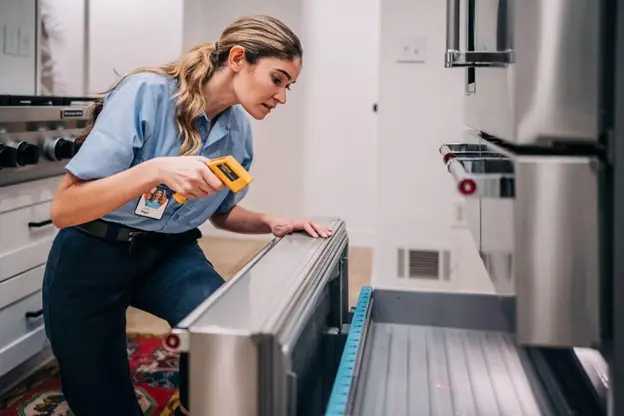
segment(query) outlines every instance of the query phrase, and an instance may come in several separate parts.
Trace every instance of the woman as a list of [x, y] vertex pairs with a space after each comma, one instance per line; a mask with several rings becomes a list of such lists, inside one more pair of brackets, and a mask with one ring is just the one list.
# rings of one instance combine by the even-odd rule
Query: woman
[[[225, 29], [217, 43], [198, 46], [177, 62], [158, 68], [142, 68], [123, 78], [94, 108], [94, 121], [77, 141], [83, 143], [78, 153], [67, 165], [67, 173], [58, 190], [51, 211], [53, 221], [60, 230], [54, 242], [45, 271], [43, 296], [46, 331], [60, 366], [63, 392], [70, 407], [76, 415], [141, 415], [133, 389], [126, 352], [125, 311], [131, 305], [163, 318], [174, 326], [224, 283], [195, 241], [201, 236], [197, 227], [209, 219], [218, 228], [241, 233], [271, 233], [279, 237], [296, 230], [304, 230], [314, 237], [329, 237], [332, 232], [307, 219], [283, 219], [246, 210], [238, 205], [246, 191], [232, 194], [205, 165], [208, 159], [232, 154], [247, 170], [253, 160], [251, 129], [245, 111], [257, 120], [264, 119], [277, 105], [286, 103], [286, 92], [296, 80], [301, 70], [302, 50], [299, 39], [281, 22], [266, 16], [241, 18]], [[187, 409], [186, 359], [184, 355], [180, 361], [181, 403]], [[163, 192], [163, 203], [158, 209], [147, 206], [144, 194], [154, 193], [154, 187]], [[189, 200], [181, 205], [171, 196], [177, 191]]]

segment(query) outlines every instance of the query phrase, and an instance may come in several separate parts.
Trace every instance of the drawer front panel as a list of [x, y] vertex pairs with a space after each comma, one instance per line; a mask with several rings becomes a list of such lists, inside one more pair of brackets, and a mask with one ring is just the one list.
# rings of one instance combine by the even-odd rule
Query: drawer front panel
[[[586, 347], [598, 345], [601, 338], [601, 298], [599, 254], [601, 250], [599, 236], [598, 176], [601, 166], [599, 160], [588, 157], [564, 156], [538, 156], [518, 155], [484, 140], [487, 149], [504, 157], [489, 157], [485, 151], [480, 155], [459, 154], [459, 144], [442, 146], [441, 153], [450, 173], [456, 181], [458, 192], [470, 200], [480, 201], [479, 250], [485, 267], [498, 294], [515, 297], [516, 315], [513, 323], [516, 327], [518, 342], [525, 345], [568, 347]], [[455, 146], [457, 153], [448, 155], [449, 146]]]
[[12, 304], [42, 289], [42, 284], [45, 268], [44, 264], [17, 276], [6, 280], [0, 284], [0, 311]]
[[[38, 291], [0, 310], [0, 354], [13, 343], [43, 325], [43, 315], [39, 313], [42, 309], [42, 291]], [[28, 314], [34, 315], [30, 318]]]
[[45, 263], [53, 240], [59, 230], [50, 222], [50, 202], [49, 202], [0, 213], [0, 258], [0, 282]]

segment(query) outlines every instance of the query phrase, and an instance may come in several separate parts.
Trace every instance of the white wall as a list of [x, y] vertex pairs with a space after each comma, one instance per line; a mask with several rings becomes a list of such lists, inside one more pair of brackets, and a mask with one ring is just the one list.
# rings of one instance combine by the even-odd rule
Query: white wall
[[[460, 141], [463, 127], [463, 97], [465, 77], [464, 71], [444, 68], [443, 60], [445, 48], [446, 14], [446, 2], [438, 0], [382, 0], [381, 5], [381, 18], [379, 108], [377, 148], [377, 221], [374, 251], [373, 284], [415, 288], [475, 290], [489, 290], [491, 286], [478, 259], [476, 249], [466, 228], [454, 228], [454, 205], [458, 200], [451, 177], [443, 164], [438, 150], [441, 144]], [[440, 283], [407, 281], [397, 278], [397, 251], [399, 247], [414, 249], [450, 250], [452, 254], [452, 284], [446, 286]], [[420, 38], [425, 49], [423, 63], [396, 63], [405, 39]]]
[[99, 93], [105, 90], [118, 79], [115, 71], [122, 74], [143, 65], [158, 65], [178, 58], [182, 51], [182, 35], [183, 13], [182, 2], [166, 0], [90, 0], [90, 24], [91, 28], [90, 47], [90, 72], [89, 93]]
[[374, 241], [377, 192], [376, 187], [377, 174], [376, 145], [377, 114], [372, 111], [378, 96], [379, 0], [344, 0], [340, 2], [329, 0], [304, 0], [305, 69], [302, 76], [306, 86], [305, 107], [304, 157], [305, 165], [305, 207], [307, 215], [340, 216], [346, 221], [351, 244], [355, 246], [372, 246]]

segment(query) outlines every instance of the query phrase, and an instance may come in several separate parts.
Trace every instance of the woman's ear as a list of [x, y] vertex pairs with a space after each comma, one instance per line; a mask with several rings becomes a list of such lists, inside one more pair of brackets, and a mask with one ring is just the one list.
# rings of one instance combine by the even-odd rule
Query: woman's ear
[[234, 72], [238, 72], [242, 69], [246, 62], [245, 57], [245, 49], [241, 46], [235, 46], [230, 49], [228, 59], [228, 63], [230, 67]]

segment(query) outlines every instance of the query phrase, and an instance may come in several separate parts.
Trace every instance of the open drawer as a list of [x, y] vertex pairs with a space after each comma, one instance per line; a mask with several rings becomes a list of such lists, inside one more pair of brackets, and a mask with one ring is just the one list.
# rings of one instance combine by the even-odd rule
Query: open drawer
[[514, 327], [504, 320], [501, 310], [504, 305], [496, 295], [460, 293], [405, 291], [380, 288], [364, 287], [360, 293], [346, 343], [325, 414], [329, 416], [359, 415], [363, 416], [426, 415], [605, 415], [608, 381], [599, 378], [606, 372], [592, 369], [604, 359], [598, 354], [579, 354], [572, 349], [543, 349], [518, 346], [514, 339]]
[[498, 295], [512, 298], [516, 304], [513, 316], [507, 317], [517, 325], [517, 339], [520, 344], [542, 346], [591, 347], [599, 344], [601, 331], [600, 242], [598, 182], [600, 163], [598, 159], [586, 156], [520, 155], [480, 138], [479, 157], [466, 156], [460, 143], [440, 147], [443, 160], [457, 187], [458, 192], [466, 198], [467, 220], [483, 262]]

